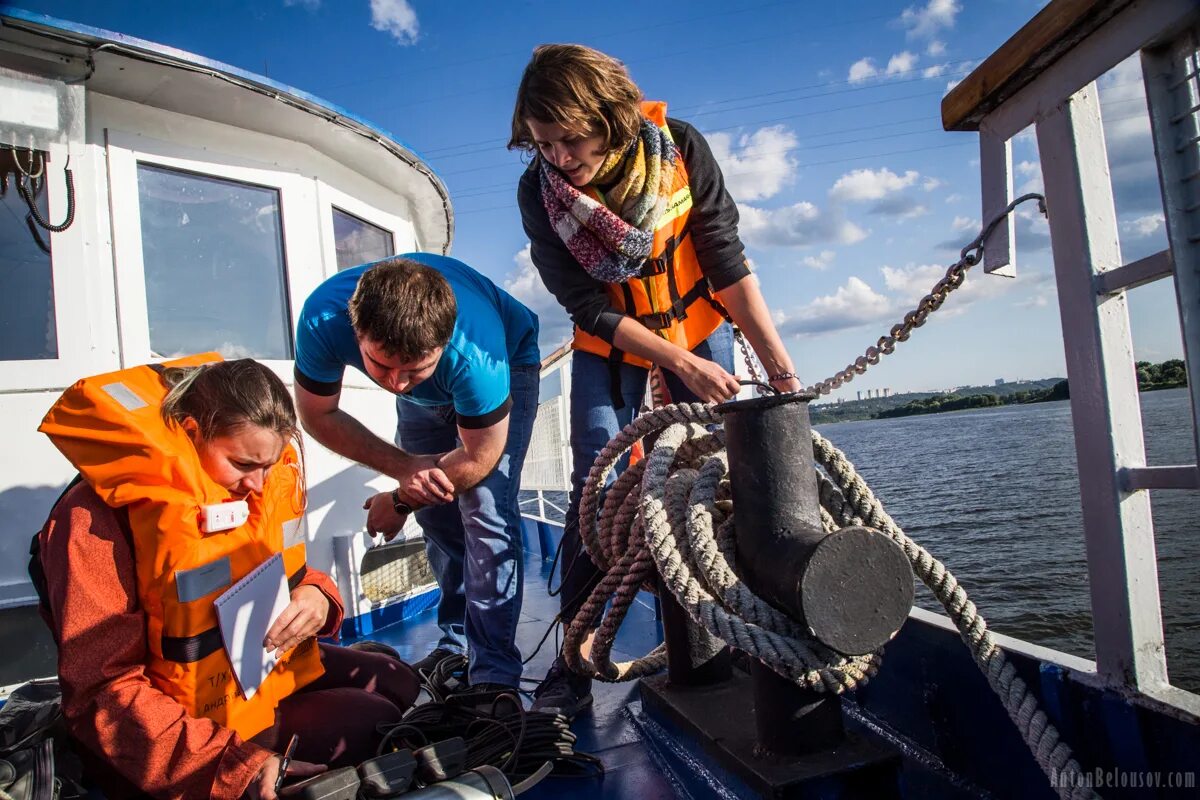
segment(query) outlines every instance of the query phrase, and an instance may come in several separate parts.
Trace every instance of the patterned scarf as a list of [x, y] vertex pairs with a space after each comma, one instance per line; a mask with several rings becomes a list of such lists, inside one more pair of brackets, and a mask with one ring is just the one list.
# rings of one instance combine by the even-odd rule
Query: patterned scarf
[[678, 152], [668, 134], [649, 120], [643, 120], [638, 136], [625, 151], [612, 151], [606, 157], [593, 182], [604, 184], [619, 176], [618, 183], [607, 193], [603, 205], [573, 186], [561, 172], [539, 156], [542, 199], [553, 227], [581, 266], [593, 277], [605, 283], [620, 283], [638, 275], [652, 251], [655, 227], [669, 201]]

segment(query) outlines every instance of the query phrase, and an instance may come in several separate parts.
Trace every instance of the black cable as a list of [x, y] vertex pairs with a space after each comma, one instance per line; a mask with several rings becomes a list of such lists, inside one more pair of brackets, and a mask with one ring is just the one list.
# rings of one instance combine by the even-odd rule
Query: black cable
[[53, 233], [63, 232], [71, 226], [74, 220], [75, 210], [75, 196], [72, 172], [69, 167], [69, 155], [64, 170], [66, 189], [67, 213], [63, 223], [56, 225], [49, 222], [42, 216], [32, 195], [24, 180], [18, 179], [15, 184], [18, 192], [28, 207], [31, 215], [40, 227]]
[[458, 736], [462, 737], [467, 747], [466, 770], [485, 765], [495, 766], [511, 779], [517, 780], [533, 775], [548, 762], [557, 776], [594, 776], [603, 774], [603, 765], [595, 756], [574, 751], [576, 736], [571, 732], [568, 721], [560, 715], [526, 711], [518, 706], [516, 712], [501, 714], [499, 710], [510, 707], [502, 693], [492, 704], [489, 712], [468, 706], [443, 703], [429, 703], [411, 708], [397, 725], [379, 727], [384, 736], [378, 751], [380, 755], [395, 749], [420, 747]]

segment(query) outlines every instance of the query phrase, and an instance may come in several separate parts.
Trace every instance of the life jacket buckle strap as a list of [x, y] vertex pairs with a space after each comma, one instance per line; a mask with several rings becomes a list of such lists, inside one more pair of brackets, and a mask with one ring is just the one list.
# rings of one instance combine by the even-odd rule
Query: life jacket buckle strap
[[675, 315], [673, 311], [663, 312], [639, 315], [636, 317], [639, 322], [647, 328], [651, 330], [661, 330], [670, 327], [675, 319]]
[[668, 258], [664, 257], [659, 257], [655, 258], [648, 258], [644, 263], [639, 277], [644, 278], [648, 278], [664, 274], [668, 268]]

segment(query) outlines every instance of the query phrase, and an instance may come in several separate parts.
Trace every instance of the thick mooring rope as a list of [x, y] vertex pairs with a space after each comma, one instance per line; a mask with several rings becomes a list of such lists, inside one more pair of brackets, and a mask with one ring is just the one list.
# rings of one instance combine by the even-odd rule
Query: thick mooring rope
[[[804, 688], [838, 694], [865, 684], [881, 665], [880, 653], [849, 657], [836, 653], [807, 634], [800, 625], [751, 592], [735, 573], [732, 511], [723, 433], [715, 407], [696, 403], [667, 406], [638, 417], [604, 448], [591, 469], [580, 502], [580, 536], [603, 578], [567, 629], [563, 655], [573, 670], [606, 681], [632, 680], [661, 670], [666, 664], [665, 644], [633, 662], [613, 663], [610, 657], [614, 636], [641, 587], [655, 590], [655, 573], [695, 623], [715, 639], [708, 647], [711, 655], [723, 642], [747, 652]], [[846, 458], [828, 441], [813, 431], [814, 457], [829, 477], [818, 472], [822, 522], [827, 531], [861, 524], [877, 529], [901, 546], [917, 576], [939, 600], [1040, 766], [1062, 798], [1095, 798], [1072, 754], [992, 637], [982, 616], [946, 567], [902, 532]], [[635, 441], [662, 431], [649, 457], [626, 470], [600, 499], [607, 476]], [[587, 660], [579, 649], [610, 600]], [[693, 659], [703, 660], [704, 653], [693, 652]]]

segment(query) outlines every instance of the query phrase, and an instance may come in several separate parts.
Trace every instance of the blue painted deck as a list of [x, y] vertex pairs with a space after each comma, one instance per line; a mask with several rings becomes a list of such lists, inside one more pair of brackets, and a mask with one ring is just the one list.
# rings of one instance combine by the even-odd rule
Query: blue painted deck
[[[827, 783], [807, 788], [801, 796], [818, 800], [857, 800], [862, 797], [945, 798], [949, 800], [1015, 796], [1052, 799], [1056, 796], [954, 630], [912, 617], [886, 649], [883, 668], [869, 685], [843, 698], [847, 733], [882, 741], [899, 755], [894, 792], [864, 794], [845, 784]], [[575, 720], [576, 750], [596, 755], [607, 768], [604, 778], [548, 778], [524, 796], [530, 798], [740, 798], [756, 796], [739, 778], [714, 761], [711, 745], [695, 741], [660, 715], [644, 717], [638, 683], [608, 684], [594, 683], [595, 706]], [[1196, 763], [1200, 763], [1200, 726], [1194, 718], [1080, 682], [1058, 666], [1010, 650], [1009, 657], [1088, 772], [1098, 770], [1107, 775], [1187, 775], [1192, 782], [1187, 788], [1158, 792], [1107, 784], [1102, 793], [1107, 799], [1195, 796]], [[524, 605], [516, 639], [526, 657], [533, 652], [558, 611], [558, 598], [547, 596], [551, 557], [559, 529], [526, 521]], [[406, 660], [418, 660], [433, 648], [440, 636], [433, 607], [398, 623], [375, 629], [368, 637], [392, 645]], [[654, 598], [643, 593], [622, 625], [613, 653], [614, 660], [628, 660], [646, 653], [661, 641], [662, 629], [655, 612]], [[544, 675], [556, 653], [553, 633], [524, 671], [530, 687]]]
[[[548, 778], [521, 797], [533, 800], [568, 797], [584, 800], [604, 798], [673, 798], [680, 796], [656, 767], [627, 708], [638, 701], [637, 683], [608, 684], [594, 683], [594, 706], [577, 719], [572, 727], [578, 738], [575, 749], [600, 757], [607, 771], [603, 778]], [[530, 524], [525, 544], [525, 593], [516, 642], [527, 659], [558, 612], [558, 598], [546, 595], [551, 561], [542, 559], [542, 548], [555, 542], [539, 539], [536, 526]], [[440, 636], [434, 607], [398, 623], [374, 631], [368, 638], [393, 646], [405, 660], [418, 660], [434, 648]], [[649, 651], [661, 641], [661, 624], [655, 620], [654, 598], [643, 593], [628, 615], [613, 650], [613, 660], [630, 660]], [[555, 637], [552, 633], [535, 658], [525, 668], [524, 677], [536, 681], [544, 676], [555, 656]]]

